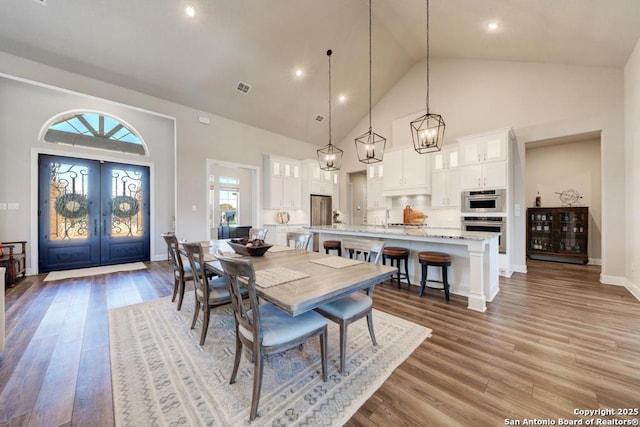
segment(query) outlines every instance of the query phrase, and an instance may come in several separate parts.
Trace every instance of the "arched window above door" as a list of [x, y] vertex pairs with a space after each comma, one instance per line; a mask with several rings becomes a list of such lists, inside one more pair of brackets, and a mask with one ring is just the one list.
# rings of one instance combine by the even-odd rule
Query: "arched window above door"
[[117, 119], [103, 114], [92, 112], [70, 112], [55, 118], [44, 134], [44, 142], [66, 144], [133, 154], [146, 155], [145, 147], [139, 135], [128, 126]]

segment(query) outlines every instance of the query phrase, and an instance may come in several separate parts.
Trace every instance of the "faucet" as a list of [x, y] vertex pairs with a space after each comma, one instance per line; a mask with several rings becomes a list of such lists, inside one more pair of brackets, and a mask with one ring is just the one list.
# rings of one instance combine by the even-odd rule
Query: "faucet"
[[385, 229], [389, 229], [388, 228], [390, 217], [390, 213], [389, 209], [387, 209], [385, 215], [385, 219], [384, 223]]

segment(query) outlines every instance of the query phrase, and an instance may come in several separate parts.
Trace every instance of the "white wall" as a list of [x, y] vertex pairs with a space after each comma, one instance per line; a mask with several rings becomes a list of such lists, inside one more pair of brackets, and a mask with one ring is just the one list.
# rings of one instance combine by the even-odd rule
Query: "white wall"
[[526, 148], [526, 185], [525, 198], [527, 207], [534, 206], [537, 193], [541, 196], [541, 207], [558, 207], [562, 206], [557, 193], [570, 189], [578, 191], [582, 198], [573, 206], [589, 206], [589, 226], [588, 257], [595, 263], [601, 263], [601, 238], [602, 216], [601, 193], [601, 151], [599, 139]]
[[[207, 159], [250, 165], [262, 169], [262, 153], [269, 153], [299, 159], [316, 157], [316, 146], [227, 119], [223, 117], [200, 111], [124, 88], [61, 70], [5, 53], [0, 51], [0, 73], [75, 91], [95, 97], [120, 103], [175, 118], [175, 168], [169, 167], [159, 170], [169, 177], [176, 170], [175, 185], [178, 190], [175, 198], [176, 233], [188, 240], [200, 240], [209, 235], [207, 227], [207, 208], [208, 184]], [[8, 172], [3, 172], [2, 191], [9, 191], [6, 197], [10, 199], [16, 194], [29, 194], [29, 161], [20, 147], [10, 158], [17, 165]], [[5, 117], [5, 111], [11, 111], [13, 103], [20, 102], [12, 97], [4, 98], [0, 97], [0, 110]], [[15, 229], [15, 235], [29, 235], [29, 226], [22, 222]], [[38, 102], [33, 101], [31, 112], [25, 111], [26, 116], [16, 119], [31, 121], [30, 114], [36, 114]], [[172, 225], [170, 220], [164, 221], [157, 225], [157, 233], [167, 230]], [[174, 196], [173, 185], [168, 185], [164, 190], [169, 198]], [[173, 207], [162, 208], [169, 219], [174, 211]], [[210, 124], [206, 125], [199, 122], [199, 116], [210, 118]], [[33, 129], [38, 120], [26, 131], [36, 135], [40, 128]], [[0, 144], [5, 145], [11, 142], [0, 133]], [[256, 210], [261, 213], [262, 201], [259, 196]], [[0, 162], [5, 163], [9, 157], [3, 152]], [[9, 182], [13, 183], [13, 188], [5, 190]], [[163, 215], [159, 210], [151, 215]], [[192, 210], [194, 204], [197, 210]]]
[[[0, 211], [0, 235], [5, 240], [28, 240], [27, 270], [29, 274], [37, 271], [37, 153], [46, 153], [144, 165], [150, 167], [152, 211], [156, 213], [151, 218], [151, 258], [166, 256], [166, 245], [158, 235], [173, 228], [174, 172], [174, 123], [172, 119], [150, 114], [102, 100], [0, 77], [0, 107], [3, 112], [0, 116], [0, 158], [2, 162], [0, 169], [0, 202], [12, 202], [20, 204], [18, 210]], [[130, 155], [114, 152], [46, 143], [38, 139], [42, 128], [54, 117], [64, 112], [78, 109], [102, 112], [116, 117], [134, 128], [142, 137], [148, 150], [148, 156]]]
[[[513, 127], [517, 140], [515, 170], [514, 203], [521, 206], [520, 219], [514, 226], [514, 265], [525, 265], [525, 241], [524, 208], [529, 204], [525, 198], [524, 167], [524, 144], [533, 141], [602, 130], [602, 180], [603, 192], [602, 237], [603, 277], [624, 277], [625, 207], [624, 145], [623, 112], [623, 73], [621, 69], [517, 62], [444, 59], [431, 60], [430, 67], [431, 72], [430, 105], [431, 112], [443, 115], [446, 124], [445, 143], [454, 141], [458, 137], [505, 127]], [[386, 137], [391, 147], [391, 120], [424, 110], [426, 89], [425, 74], [425, 62], [416, 64], [374, 107], [372, 121], [374, 131]], [[345, 150], [342, 174], [362, 168], [353, 152], [353, 139], [368, 128], [368, 116], [364, 118], [339, 145]]]
[[640, 210], [640, 157], [640, 40], [624, 68], [625, 94], [625, 162], [626, 180], [628, 184], [626, 188], [626, 197], [628, 202], [625, 219], [625, 229], [628, 237], [625, 246], [626, 278], [629, 280], [625, 283], [640, 300], [640, 227], [638, 223], [638, 214]]

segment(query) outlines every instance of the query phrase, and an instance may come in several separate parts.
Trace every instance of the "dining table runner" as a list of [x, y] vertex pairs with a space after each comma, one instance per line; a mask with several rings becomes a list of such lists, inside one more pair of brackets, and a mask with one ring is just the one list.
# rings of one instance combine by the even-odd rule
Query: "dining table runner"
[[264, 288], [266, 288], [282, 284], [309, 277], [308, 274], [284, 267], [273, 267], [268, 269], [258, 270], [255, 273], [257, 286]]
[[310, 262], [337, 269], [349, 267], [355, 265], [360, 264], [364, 261], [355, 260], [341, 257], [337, 256], [326, 257], [318, 258], [310, 260]]

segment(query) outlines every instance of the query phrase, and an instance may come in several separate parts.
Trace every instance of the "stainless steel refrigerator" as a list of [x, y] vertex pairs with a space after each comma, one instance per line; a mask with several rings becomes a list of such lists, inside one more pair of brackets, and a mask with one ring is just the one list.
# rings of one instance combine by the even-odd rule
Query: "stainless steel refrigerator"
[[[310, 195], [310, 216], [311, 226], [315, 226], [332, 225], [332, 196]], [[317, 233], [314, 233], [313, 240], [313, 249], [315, 252], [319, 252], [319, 245]]]

